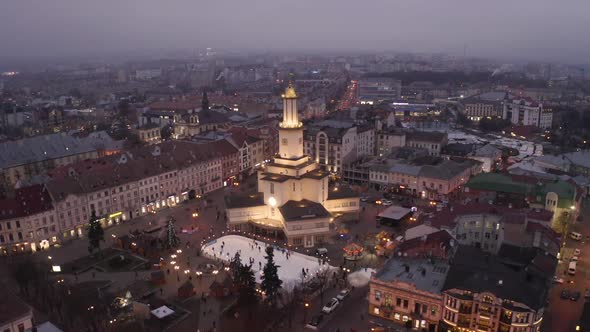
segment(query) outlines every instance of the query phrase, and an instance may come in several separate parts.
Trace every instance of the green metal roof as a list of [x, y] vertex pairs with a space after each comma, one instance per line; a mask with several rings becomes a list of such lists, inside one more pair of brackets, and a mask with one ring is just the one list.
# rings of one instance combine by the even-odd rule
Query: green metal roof
[[538, 201], [544, 201], [548, 192], [555, 192], [558, 196], [558, 208], [567, 208], [573, 204], [576, 194], [576, 189], [574, 185], [570, 183], [561, 180], [548, 182], [540, 182], [536, 184], [514, 181], [510, 176], [496, 173], [483, 173], [471, 178], [465, 186], [477, 190], [505, 192], [532, 196]]

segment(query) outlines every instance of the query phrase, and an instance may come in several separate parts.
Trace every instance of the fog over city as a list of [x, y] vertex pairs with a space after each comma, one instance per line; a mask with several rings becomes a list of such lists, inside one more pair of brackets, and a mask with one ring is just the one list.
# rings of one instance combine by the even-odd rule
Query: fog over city
[[590, 20], [586, 17], [590, 10], [590, 1], [574, 0], [565, 2], [548, 0], [492, 1], [448, 0], [443, 1], [425, 0], [370, 0], [366, 1], [334, 0], [311, 1], [261, 0], [252, 1], [236, 0], [203, 1], [189, 0], [113, 0], [91, 1], [65, 0], [41, 1], [6, 1], [0, 3], [0, 57], [83, 56], [139, 52], [185, 50], [207, 47], [242, 50], [279, 50], [356, 52], [385, 50], [405, 52], [442, 52], [454, 55], [463, 55], [464, 50], [468, 56], [509, 58], [579, 63], [590, 58], [590, 40], [585, 33], [590, 30]]

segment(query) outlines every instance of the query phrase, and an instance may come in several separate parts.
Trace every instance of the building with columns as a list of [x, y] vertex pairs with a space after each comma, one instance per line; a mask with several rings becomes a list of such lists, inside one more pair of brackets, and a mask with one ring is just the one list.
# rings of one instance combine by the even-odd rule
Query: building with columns
[[279, 153], [258, 172], [258, 193], [227, 197], [227, 216], [230, 229], [237, 231], [251, 231], [266, 234], [284, 235], [289, 245], [311, 247], [325, 241], [330, 231], [330, 225], [334, 219], [343, 216], [358, 216], [359, 206], [359, 197], [346, 187], [329, 187], [329, 173], [320, 169], [317, 163], [309, 156], [304, 154], [303, 134], [304, 128], [298, 117], [297, 106], [297, 94], [293, 86], [289, 85], [282, 96], [283, 100], [283, 119], [279, 126]]

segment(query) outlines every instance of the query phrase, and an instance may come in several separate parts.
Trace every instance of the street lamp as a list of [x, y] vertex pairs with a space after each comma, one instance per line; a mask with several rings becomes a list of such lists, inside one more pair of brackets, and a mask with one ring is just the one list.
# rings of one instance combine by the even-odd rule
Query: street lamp
[[181, 254], [182, 252], [182, 250], [181, 249], [177, 249], [176, 252], [177, 254]]
[[307, 320], [307, 313], [310, 306], [310, 303], [306, 302], [304, 304], [304, 314], [303, 323], [305, 324]]
[[177, 275], [177, 281], [180, 281], [179, 272], [179, 268], [181, 268], [177, 265], [175, 266], [174, 267], [175, 271], [176, 269]]

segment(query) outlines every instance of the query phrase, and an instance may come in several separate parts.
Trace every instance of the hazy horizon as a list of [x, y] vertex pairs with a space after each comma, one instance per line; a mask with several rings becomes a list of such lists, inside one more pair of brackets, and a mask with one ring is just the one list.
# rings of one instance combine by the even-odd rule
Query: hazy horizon
[[97, 2], [82, 2], [74, 0], [22, 0], [18, 1], [4, 1], [0, 6], [0, 58], [21, 58], [107, 56], [149, 52], [172, 52], [209, 47], [240, 50], [315, 52], [379, 52], [383, 51], [445, 53], [452, 55], [463, 55], [464, 45], [470, 57], [527, 59], [533, 61], [554, 61], [568, 63], [587, 63], [590, 58], [590, 40], [583, 33], [590, 30], [590, 21], [585, 16], [590, 10], [590, 1], [572, 0], [565, 5], [547, 0], [534, 0], [482, 2], [466, 0], [429, 1], [423, 0], [402, 1], [394, 0], [343, 1], [328, 0], [318, 1], [303, 0], [295, 1], [273, 0], [244, 1], [234, 0], [203, 1], [187, 0], [105, 0]]

